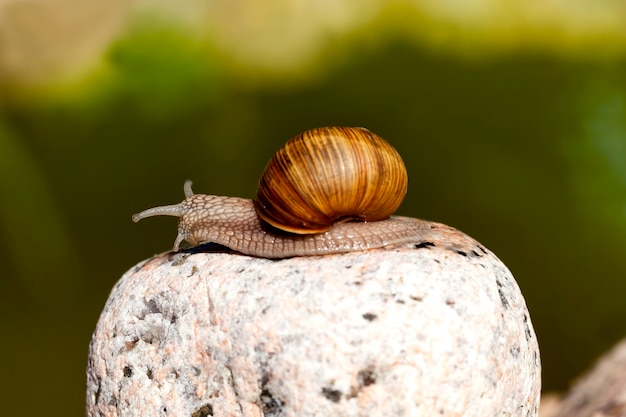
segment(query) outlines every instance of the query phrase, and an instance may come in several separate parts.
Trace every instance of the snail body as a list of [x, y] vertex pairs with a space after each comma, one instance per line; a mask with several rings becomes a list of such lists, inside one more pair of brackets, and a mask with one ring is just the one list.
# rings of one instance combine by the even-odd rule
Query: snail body
[[185, 199], [180, 204], [150, 208], [132, 216], [134, 222], [150, 216], [166, 215], [179, 217], [178, 233], [173, 249], [178, 252], [181, 242], [186, 241], [193, 246], [208, 242], [214, 242], [248, 255], [269, 258], [279, 258], [336, 253], [377, 248], [393, 244], [424, 240], [433, 230], [434, 223], [411, 218], [391, 215], [401, 203], [406, 193], [408, 180], [405, 167], [397, 151], [383, 139], [364, 128], [331, 127], [310, 130], [288, 141], [269, 162], [260, 180], [256, 200], [193, 193], [190, 180], [184, 184]]

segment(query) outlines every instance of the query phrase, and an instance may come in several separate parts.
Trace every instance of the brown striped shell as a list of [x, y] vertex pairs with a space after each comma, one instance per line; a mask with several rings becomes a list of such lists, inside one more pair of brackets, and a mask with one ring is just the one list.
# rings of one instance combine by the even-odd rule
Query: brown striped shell
[[347, 220], [374, 221], [386, 219], [399, 207], [407, 192], [408, 178], [404, 164], [399, 154], [388, 142], [365, 128], [324, 127], [309, 130], [294, 137], [278, 150], [267, 166], [259, 182], [255, 203], [258, 215], [274, 227], [288, 232], [304, 234], [325, 232], [335, 223]]

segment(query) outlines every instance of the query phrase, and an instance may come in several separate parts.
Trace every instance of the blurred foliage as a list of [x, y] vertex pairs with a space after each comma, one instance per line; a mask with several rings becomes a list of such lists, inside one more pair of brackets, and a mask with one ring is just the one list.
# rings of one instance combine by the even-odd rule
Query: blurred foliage
[[[83, 415], [84, 373], [89, 338], [111, 288], [122, 273], [144, 258], [170, 248], [176, 235], [174, 218], [132, 224], [129, 215], [147, 207], [181, 201], [183, 180], [193, 178], [195, 192], [253, 197], [258, 176], [274, 150], [288, 138], [311, 127], [327, 125], [364, 125], [389, 140], [402, 154], [409, 171], [409, 193], [400, 213], [443, 222], [469, 233], [497, 253], [513, 272], [525, 294], [541, 346], [545, 389], [562, 389], [598, 355], [626, 334], [626, 305], [621, 299], [626, 288], [623, 249], [626, 245], [626, 61], [618, 46], [623, 34], [609, 25], [589, 36], [603, 15], [590, 13], [590, 18], [555, 30], [570, 40], [559, 45], [553, 38], [538, 47], [546, 33], [530, 33], [527, 45], [520, 38], [534, 20], [522, 13], [515, 30], [492, 44], [523, 46], [490, 54], [469, 40], [455, 44], [467, 32], [486, 43], [475, 24], [487, 12], [462, 14], [451, 0], [385, 8], [378, 2], [351, 3], [314, 15], [324, 24], [304, 19], [308, 10], [289, 9], [284, 22], [277, 18], [270, 32], [297, 31], [298, 22], [306, 21], [307, 29], [293, 39], [282, 33], [286, 47], [252, 37], [265, 35], [262, 19], [240, 2], [218, 3], [210, 8], [211, 16], [230, 17], [205, 30], [196, 14], [189, 12], [174, 24], [161, 18], [140, 18], [118, 33], [88, 72], [75, 79], [42, 83], [16, 77], [0, 79], [0, 195], [4, 201], [0, 209], [0, 330], [6, 336], [0, 345], [3, 409], [7, 415], [31, 415], [33, 385], [46, 379], [36, 395], [50, 416]], [[597, 39], [611, 39], [596, 53], [590, 53]], [[491, 9], [497, 29], [507, 21]], [[238, 12], [245, 12], [244, 27], [236, 26]]]

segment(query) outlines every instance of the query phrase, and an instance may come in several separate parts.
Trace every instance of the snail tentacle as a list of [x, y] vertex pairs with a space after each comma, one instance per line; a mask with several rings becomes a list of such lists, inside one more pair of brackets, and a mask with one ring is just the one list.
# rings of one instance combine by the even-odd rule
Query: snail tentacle
[[183, 217], [184, 209], [181, 202], [181, 204], [161, 206], [151, 208], [132, 215], [132, 221], [136, 223], [143, 219], [150, 217], [163, 215], [170, 216], [179, 217]]
[[190, 180], [186, 180], [184, 184], [184, 194], [186, 198], [188, 198], [194, 195], [192, 188], [193, 182]]

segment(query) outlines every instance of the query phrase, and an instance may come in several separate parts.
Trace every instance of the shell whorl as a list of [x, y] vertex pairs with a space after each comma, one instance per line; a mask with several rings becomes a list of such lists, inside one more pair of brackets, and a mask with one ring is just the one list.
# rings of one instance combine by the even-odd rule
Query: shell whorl
[[276, 228], [294, 233], [319, 233], [330, 229], [334, 223], [346, 220], [375, 221], [386, 219], [397, 210], [407, 192], [408, 178], [404, 164], [398, 152], [385, 140], [364, 128], [326, 127], [307, 131], [291, 139], [278, 150], [267, 165], [259, 183], [255, 202], [261, 218]]

